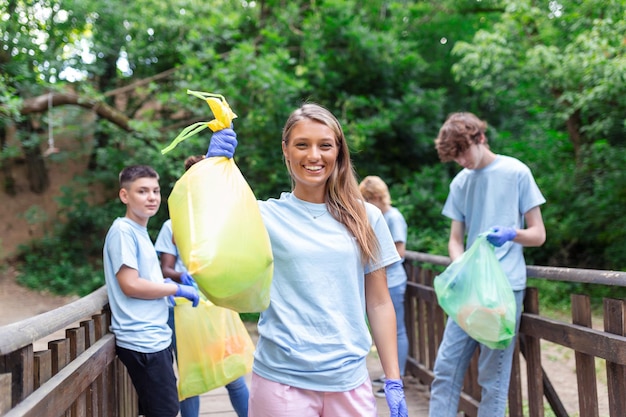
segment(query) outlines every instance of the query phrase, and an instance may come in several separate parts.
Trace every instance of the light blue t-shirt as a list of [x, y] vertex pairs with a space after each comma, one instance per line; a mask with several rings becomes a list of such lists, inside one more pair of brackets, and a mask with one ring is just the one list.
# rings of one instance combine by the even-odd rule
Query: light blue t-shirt
[[156, 250], [159, 254], [165, 253], [170, 254], [176, 257], [176, 261], [174, 267], [177, 272], [186, 272], [187, 270], [183, 263], [181, 258], [179, 257], [179, 253], [177, 247], [173, 241], [173, 235], [171, 223], [171, 219], [169, 219], [164, 222], [158, 235], [154, 246]]
[[148, 300], [126, 296], [120, 288], [116, 275], [123, 265], [137, 270], [140, 278], [155, 282], [163, 282], [163, 277], [157, 255], [146, 228], [125, 217], [115, 219], [106, 236], [103, 253], [104, 269], [107, 291], [112, 314], [111, 323], [111, 331], [115, 334], [117, 346], [143, 353], [152, 353], [162, 351], [170, 346], [172, 333], [167, 323], [168, 315], [168, 305], [166, 297]]
[[366, 320], [364, 282], [365, 274], [387, 266], [400, 259], [388, 228], [379, 209], [370, 204], [366, 204], [368, 218], [378, 238], [381, 252], [375, 265], [364, 265], [355, 239], [342, 224], [338, 222], [327, 212], [324, 204], [309, 203], [298, 199], [291, 193], [282, 193], [281, 198], [259, 202], [261, 214], [270, 238], [274, 261], [274, 270], [270, 293], [270, 306], [261, 314], [258, 326], [259, 335], [253, 368], [254, 372], [267, 379], [303, 389], [339, 392], [355, 389], [368, 378], [366, 359], [372, 342]]
[[[494, 226], [506, 226], [520, 229], [524, 228], [524, 214], [533, 208], [542, 204], [546, 201], [539, 189], [529, 168], [522, 162], [512, 157], [497, 155], [495, 160], [484, 168], [475, 170], [464, 169], [457, 174], [450, 185], [450, 191], [442, 212], [447, 217], [464, 223], [467, 236], [466, 248], [469, 248], [479, 234], [488, 231]], [[494, 249], [513, 290], [523, 290], [526, 285], [526, 266], [523, 254], [523, 245], [511, 241]]]
[[[386, 222], [390, 230], [394, 243], [401, 242], [406, 244], [407, 238], [407, 224], [401, 212], [396, 207], [390, 207], [383, 215]], [[402, 260], [401, 260], [388, 266], [386, 270], [388, 287], [391, 288], [405, 284], [407, 280], [407, 275]]]

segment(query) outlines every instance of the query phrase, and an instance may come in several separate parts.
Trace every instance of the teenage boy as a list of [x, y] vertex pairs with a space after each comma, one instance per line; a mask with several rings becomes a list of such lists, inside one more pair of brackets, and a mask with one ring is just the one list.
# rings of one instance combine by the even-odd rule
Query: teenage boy
[[119, 198], [126, 206], [126, 217], [116, 218], [106, 236], [103, 253], [105, 278], [109, 302], [112, 314], [111, 329], [116, 338], [116, 353], [127, 369], [138, 395], [140, 408], [146, 417], [176, 417], [179, 410], [179, 403], [171, 349], [172, 333], [167, 323], [168, 315], [168, 295], [188, 298], [195, 307], [200, 299], [195, 287], [180, 285], [168, 279], [164, 281], [156, 251], [147, 231], [148, 219], [158, 211], [161, 200], [158, 173], [149, 166], [138, 165], [124, 168], [119, 175]]
[[[519, 328], [526, 282], [526, 268], [523, 252], [523, 246], [540, 246], [545, 242], [546, 234], [540, 208], [545, 201], [528, 167], [515, 158], [494, 154], [490, 149], [485, 135], [487, 124], [471, 113], [455, 113], [450, 115], [441, 128], [435, 143], [438, 154], [442, 162], [454, 161], [463, 167], [450, 184], [450, 191], [442, 212], [452, 220], [448, 247], [450, 259], [455, 260], [471, 245], [480, 233], [488, 231], [487, 240], [494, 245], [496, 254], [511, 284], [516, 299], [517, 309], [516, 333]], [[477, 346], [480, 348], [478, 381], [481, 386], [481, 400], [478, 410], [478, 417], [504, 417], [508, 393], [515, 340], [505, 349], [491, 349], [470, 338], [452, 319], [448, 320], [434, 366], [434, 379], [431, 386], [430, 417], [456, 417], [464, 375]]]

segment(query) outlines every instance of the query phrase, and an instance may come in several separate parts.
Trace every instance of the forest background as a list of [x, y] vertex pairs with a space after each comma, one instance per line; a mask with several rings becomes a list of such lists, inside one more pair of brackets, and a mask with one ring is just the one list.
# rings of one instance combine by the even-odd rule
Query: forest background
[[[188, 89], [222, 94], [239, 117], [233, 123], [239, 139], [235, 160], [259, 200], [274, 197], [291, 188], [280, 150], [281, 129], [290, 112], [307, 100], [327, 106], [342, 121], [358, 176], [379, 175], [389, 184], [394, 205], [404, 214], [409, 226], [408, 249], [446, 256], [449, 221], [440, 214], [450, 181], [460, 168], [455, 163], [440, 163], [432, 143], [448, 113], [469, 110], [489, 122], [488, 137], [493, 152], [514, 156], [528, 164], [548, 202], [542, 207], [548, 238], [543, 247], [526, 249], [528, 264], [626, 271], [626, 227], [623, 216], [626, 196], [626, 3], [621, 0], [435, 0], [431, 1], [277, 0], [130, 0], [1, 0], [0, 5], [0, 159], [3, 203], [45, 194], [51, 183], [50, 173], [84, 160], [84, 169], [67, 184], [55, 201], [56, 212], [49, 216], [38, 202], [14, 216], [30, 224], [44, 224], [43, 231], [11, 252], [11, 242], [2, 241], [0, 256], [16, 264], [22, 284], [63, 294], [87, 294], [104, 283], [101, 262], [103, 239], [112, 220], [125, 212], [117, 197], [117, 174], [126, 164], [152, 164], [161, 175], [163, 204], [148, 226], [153, 239], [168, 215], [166, 199], [182, 171], [186, 156], [205, 152], [211, 134], [208, 129], [163, 156], [160, 151], [186, 126], [213, 118], [207, 105], [187, 93]], [[81, 145], [57, 149], [59, 137], [65, 135]], [[564, 294], [558, 284], [550, 283], [557, 303]]]

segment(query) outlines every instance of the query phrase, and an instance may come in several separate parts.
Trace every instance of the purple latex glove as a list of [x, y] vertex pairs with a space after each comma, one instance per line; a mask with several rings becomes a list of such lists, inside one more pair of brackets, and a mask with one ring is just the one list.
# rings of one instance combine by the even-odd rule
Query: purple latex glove
[[183, 285], [191, 286], [195, 287], [196, 285], [195, 281], [191, 275], [186, 272], [182, 272], [180, 278], [180, 283]]
[[493, 245], [499, 247], [505, 243], [514, 239], [517, 235], [516, 229], [511, 227], [495, 226], [491, 230], [485, 238]]
[[235, 132], [231, 127], [226, 129], [223, 129], [216, 132], [212, 135], [206, 156], [207, 158], [212, 157], [219, 157], [221, 156], [229, 158], [233, 157], [238, 143], [236, 138], [237, 136]]
[[403, 389], [403, 383], [401, 379], [385, 379], [384, 389], [386, 398], [390, 411], [390, 417], [408, 417], [408, 411], [406, 403], [405, 396]]
[[187, 299], [191, 301], [193, 308], [197, 306], [199, 302], [199, 295], [197, 290], [192, 286], [185, 285], [181, 285], [177, 283], [169, 278], [167, 278], [163, 281], [166, 283], [171, 283], [177, 285], [177, 292], [172, 296], [177, 297], [182, 297]]

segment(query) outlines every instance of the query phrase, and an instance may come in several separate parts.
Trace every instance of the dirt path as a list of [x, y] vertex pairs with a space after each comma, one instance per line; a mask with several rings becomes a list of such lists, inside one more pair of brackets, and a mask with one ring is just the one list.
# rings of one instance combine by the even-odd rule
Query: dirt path
[[0, 326], [22, 320], [51, 310], [64, 305], [78, 298], [77, 296], [62, 297], [42, 292], [33, 291], [17, 284], [16, 279], [16, 270], [11, 266], [6, 266], [0, 273]]

